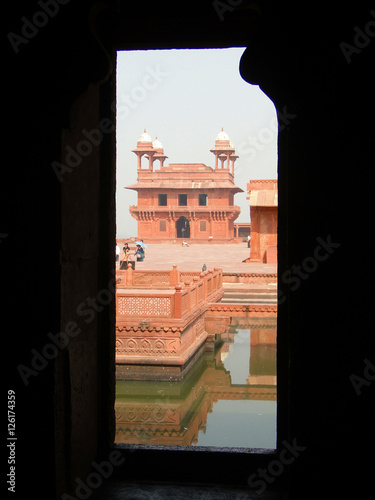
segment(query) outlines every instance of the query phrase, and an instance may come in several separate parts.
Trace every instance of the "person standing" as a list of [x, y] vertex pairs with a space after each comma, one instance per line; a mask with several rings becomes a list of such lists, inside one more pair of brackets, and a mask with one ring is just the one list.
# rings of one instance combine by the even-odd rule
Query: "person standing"
[[120, 269], [124, 269], [126, 270], [128, 266], [128, 262], [130, 255], [130, 251], [129, 247], [127, 243], [126, 242], [123, 248], [123, 257], [121, 263]]
[[142, 261], [145, 257], [145, 249], [143, 243], [143, 239], [140, 240], [142, 244], [140, 245], [141, 249], [141, 251]]
[[117, 243], [116, 246], [115, 251], [116, 257], [115, 256], [116, 263], [116, 268], [119, 267], [120, 250], [120, 248]]

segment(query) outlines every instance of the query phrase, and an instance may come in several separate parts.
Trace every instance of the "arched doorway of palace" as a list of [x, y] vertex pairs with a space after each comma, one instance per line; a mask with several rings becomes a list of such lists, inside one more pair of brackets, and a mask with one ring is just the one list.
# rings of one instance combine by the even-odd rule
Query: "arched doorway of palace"
[[176, 230], [177, 238], [190, 238], [190, 226], [189, 221], [186, 217], [182, 216], [176, 221]]

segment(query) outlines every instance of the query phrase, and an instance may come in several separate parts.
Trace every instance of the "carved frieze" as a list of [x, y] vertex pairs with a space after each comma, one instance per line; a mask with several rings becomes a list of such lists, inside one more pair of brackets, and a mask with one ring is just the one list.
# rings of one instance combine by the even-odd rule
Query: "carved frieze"
[[155, 338], [135, 337], [136, 336], [128, 338], [117, 337], [116, 342], [116, 354], [119, 355], [153, 355], [174, 356], [180, 353], [180, 340], [177, 338]]
[[178, 423], [178, 415], [175, 408], [162, 405], [136, 405], [133, 403], [126, 404], [122, 403], [116, 405], [116, 419], [122, 422], [122, 424], [131, 423], [137, 423], [141, 424], [144, 423], [153, 424], [157, 423], [174, 424]]
[[125, 296], [119, 296], [117, 305], [119, 314], [122, 315], [132, 316], [136, 315], [147, 316], [171, 316], [171, 297]]

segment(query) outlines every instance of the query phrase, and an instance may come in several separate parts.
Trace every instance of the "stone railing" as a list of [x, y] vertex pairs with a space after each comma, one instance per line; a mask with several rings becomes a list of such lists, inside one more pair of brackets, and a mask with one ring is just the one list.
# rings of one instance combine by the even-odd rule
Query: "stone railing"
[[[206, 275], [209, 282], [212, 279], [215, 284], [211, 285], [215, 288], [222, 285], [222, 271], [216, 268], [202, 272], [198, 271], [179, 271], [176, 264], [173, 265], [173, 269], [169, 271], [161, 270], [133, 270], [130, 263], [127, 270], [117, 270], [116, 277], [117, 288], [147, 288], [151, 287], [157, 289], [174, 287], [178, 284], [184, 284], [187, 282], [191, 282], [197, 277], [203, 279]], [[219, 286], [216, 282], [220, 283]]]
[[169, 271], [147, 270], [133, 270], [130, 263], [127, 270], [118, 270], [116, 273], [116, 278], [117, 288], [147, 288], [151, 287], [156, 288], [165, 288], [173, 287], [180, 283], [180, 273], [177, 269], [177, 264], [173, 265], [173, 269]]
[[222, 277], [222, 270], [217, 268], [196, 274], [191, 281], [181, 282], [177, 268], [174, 264], [172, 271], [135, 271], [130, 268], [126, 271], [120, 271], [124, 274], [118, 284], [116, 296], [116, 324], [128, 320], [139, 320], [143, 321], [173, 319], [183, 319], [206, 306], [208, 302], [215, 302], [223, 296]]

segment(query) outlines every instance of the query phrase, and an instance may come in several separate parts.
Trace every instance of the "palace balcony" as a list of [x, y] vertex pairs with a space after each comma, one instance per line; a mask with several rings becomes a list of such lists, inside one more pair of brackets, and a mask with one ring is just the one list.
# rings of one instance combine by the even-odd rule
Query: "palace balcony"
[[222, 213], [230, 214], [232, 218], [233, 214], [239, 214], [241, 210], [239, 206], [235, 205], [216, 205], [215, 207], [195, 205], [182, 206], [176, 205], [161, 206], [157, 205], [130, 205], [129, 208], [131, 215], [136, 216], [137, 213], [144, 212], [152, 213], [154, 214], [162, 212], [162, 213], [181, 214], [191, 213], [192, 214], [196, 213], [205, 214], [215, 217], [215, 214]]

